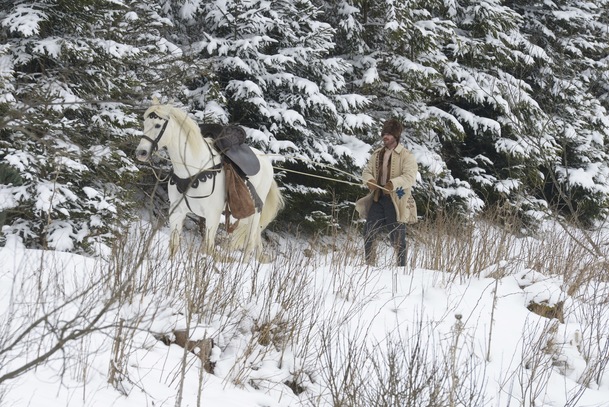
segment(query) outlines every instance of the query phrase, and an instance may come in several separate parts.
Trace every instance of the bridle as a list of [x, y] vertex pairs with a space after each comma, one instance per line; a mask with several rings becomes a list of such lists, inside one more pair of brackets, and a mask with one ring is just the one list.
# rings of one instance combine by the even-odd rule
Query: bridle
[[[161, 129], [155, 139], [153, 139], [144, 134], [141, 138], [149, 141], [152, 145], [151, 149], [149, 154], [151, 155], [158, 150], [158, 144], [164, 133], [166, 129], [170, 119], [164, 119], [162, 118], [154, 112], [151, 112], [147, 117], [147, 118], [164, 120], [164, 124], [163, 124]], [[158, 125], [154, 127], [157, 128]]]

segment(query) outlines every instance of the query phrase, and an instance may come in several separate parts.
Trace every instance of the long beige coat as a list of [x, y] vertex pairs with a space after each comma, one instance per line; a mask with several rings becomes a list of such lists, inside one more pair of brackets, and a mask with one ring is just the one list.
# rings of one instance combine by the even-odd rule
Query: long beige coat
[[[417, 211], [416, 204], [411, 193], [412, 186], [415, 185], [418, 168], [414, 155], [400, 144], [392, 151], [389, 177], [394, 189], [390, 193], [391, 198], [396, 210], [397, 218], [398, 222], [411, 224], [417, 222]], [[363, 171], [362, 178], [364, 186], [370, 180], [378, 180], [378, 160], [383, 158], [378, 157], [384, 148], [379, 148], [372, 153], [371, 157]], [[373, 194], [372, 192], [367, 195], [356, 202], [356, 209], [362, 219], [366, 219], [370, 207], [373, 199]]]

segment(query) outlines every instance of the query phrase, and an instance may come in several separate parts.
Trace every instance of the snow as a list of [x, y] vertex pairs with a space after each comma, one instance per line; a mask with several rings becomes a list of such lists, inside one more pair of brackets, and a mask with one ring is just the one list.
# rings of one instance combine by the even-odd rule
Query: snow
[[[338, 95], [334, 96], [335, 101], [347, 112], [354, 108], [357, 108], [368, 105], [369, 101], [365, 96], [353, 94], [345, 94], [343, 95]], [[367, 116], [370, 121], [373, 119]]]
[[119, 43], [115, 41], [111, 40], [100, 40], [100, 39], [96, 41], [96, 45], [105, 50], [109, 54], [119, 59], [128, 57], [139, 54], [140, 50], [136, 47], [131, 46]]
[[15, 11], [2, 20], [2, 26], [7, 28], [11, 31], [20, 33], [26, 37], [29, 37], [38, 34], [40, 31], [40, 25], [43, 21], [48, 19], [48, 16], [43, 12], [33, 7], [25, 5], [19, 5], [15, 7]]
[[5, 162], [9, 164], [17, 169], [21, 172], [25, 172], [25, 171], [30, 165], [36, 161], [34, 157], [28, 153], [21, 151], [16, 151], [8, 154], [4, 157]]
[[357, 129], [365, 128], [367, 126], [371, 126], [374, 124], [374, 120], [368, 115], [359, 113], [361, 114], [346, 114], [344, 115], [342, 124], [347, 128], [352, 130]]
[[288, 140], [279, 140], [273, 139], [269, 144], [269, 148], [271, 152], [277, 153], [288, 150], [298, 151], [298, 147], [292, 142]]
[[61, 49], [63, 41], [61, 38], [48, 38], [39, 40], [37, 44], [34, 48], [34, 52], [42, 54], [47, 54], [52, 57], [57, 58], [61, 55]]
[[227, 90], [234, 92], [234, 97], [239, 100], [256, 101], [252, 102], [259, 106], [267, 105], [263, 97], [264, 94], [261, 88], [255, 83], [249, 80], [244, 81], [236, 80], [232, 80], [227, 87]]
[[13, 189], [10, 187], [1, 184], [0, 189], [0, 211], [4, 211], [4, 210], [16, 207], [18, 203], [13, 194]]
[[199, 8], [198, 6], [198, 2], [190, 0], [189, 0], [185, 2], [184, 2], [179, 11], [179, 15], [182, 19], [189, 20], [193, 20]]
[[340, 156], [344, 154], [352, 157], [355, 164], [359, 167], [363, 167], [366, 163], [370, 155], [370, 146], [362, 141], [356, 137], [352, 136], [343, 135], [342, 140], [343, 144], [335, 146], [334, 149], [335, 153]]
[[55, 161], [58, 167], [66, 167], [74, 170], [78, 172], [81, 172], [88, 171], [88, 167], [82, 164], [67, 157], [57, 157]]
[[488, 131], [495, 135], [501, 135], [501, 128], [500, 124], [496, 121], [491, 119], [486, 118], [477, 116], [474, 114], [457, 106], [451, 106], [451, 110], [453, 114], [463, 122], [468, 124], [476, 134], [482, 133]]
[[439, 175], [446, 170], [443, 166], [439, 154], [426, 148], [422, 146], [411, 146], [409, 148], [416, 158], [419, 167], [425, 167], [427, 171], [435, 175]]
[[[606, 285], [600, 278], [576, 297], [566, 293], [568, 282], [550, 272], [542, 261], [524, 266], [518, 256], [492, 264], [474, 275], [417, 266], [403, 270], [387, 265], [370, 268], [361, 265], [361, 241], [311, 254], [311, 243], [287, 236], [275, 237], [276, 258], [269, 264], [214, 260], [203, 255], [194, 266], [183, 258], [167, 259], [167, 230], [156, 232], [139, 263], [122, 263], [122, 256], [91, 258], [65, 253], [89, 235], [86, 225], [75, 227], [64, 204], [72, 201], [114, 214], [118, 211], [102, 190], [84, 187], [86, 202], [77, 198], [70, 184], [59, 186], [49, 181], [38, 183], [34, 211], [59, 217], [46, 224], [49, 251], [25, 249], [15, 233], [8, 234], [0, 255], [0, 405], [91, 406], [286, 406], [335, 405], [329, 390], [332, 380], [348, 376], [349, 352], [355, 348], [362, 376], [369, 375], [371, 389], [385, 384], [373, 373], [388, 374], [383, 362], [396, 343], [398, 352], [407, 355], [416, 340], [424, 340], [423, 363], [449, 365], [447, 381], [457, 391], [476, 390], [484, 405], [609, 406], [609, 375], [593, 361], [607, 357]], [[317, 139], [312, 143], [319, 157], [332, 164], [342, 153], [351, 156], [357, 166], [363, 166], [369, 158], [370, 146], [351, 134], [374, 127], [374, 117], [360, 112], [371, 100], [358, 94], [339, 94], [347, 85], [340, 74], [352, 69], [334, 59], [320, 62], [334, 68], [312, 81], [283, 70], [311, 57], [309, 47], [290, 47], [256, 60], [232, 56], [236, 49], [246, 54], [277, 41], [263, 34], [232, 41], [201, 34], [206, 37], [192, 48], [220, 56], [218, 66], [253, 74], [261, 63], [274, 72], [249, 80], [232, 81], [226, 89], [278, 122], [265, 130], [247, 129], [249, 139], [266, 144], [274, 161], [307, 158], [295, 142], [273, 138], [279, 124], [298, 129], [307, 125], [306, 109], [319, 109], [333, 114], [338, 124], [333, 146]], [[496, 150], [526, 159], [538, 151], [526, 140], [500, 139], [502, 126], [522, 125], [510, 109], [520, 103], [538, 109], [530, 85], [505, 72], [477, 73], [456, 64], [447, 67], [446, 78], [457, 80], [453, 95], [503, 113], [495, 121], [454, 105], [449, 113], [429, 105], [427, 113], [446, 120], [459, 132], [489, 133], [497, 137]], [[157, 338], [188, 327], [191, 340], [213, 338], [213, 375], [203, 371], [201, 360], [175, 345], [167, 346]], [[38, 36], [47, 14], [28, 5], [15, 5], [11, 13], [2, 16], [1, 26], [22, 37]], [[581, 168], [558, 168], [557, 173], [571, 185], [606, 194], [607, 168], [599, 162], [582, 163]], [[530, 65], [551, 60], [546, 51], [515, 31], [486, 38], [490, 44], [503, 49], [503, 42], [522, 49], [510, 55]], [[78, 333], [99, 315], [91, 333], [62, 345], [60, 352], [20, 377], [2, 383], [3, 375], [39, 356], [65, 333]], [[523, 187], [518, 179], [496, 180], [477, 165], [486, 159], [480, 156], [470, 160], [472, 180], [487, 184], [506, 196]], [[429, 177], [441, 177], [448, 171], [442, 157], [428, 145], [408, 145]], [[401, 57], [389, 60], [400, 73], [418, 72], [428, 77], [443, 76], [432, 67], [433, 55], [419, 55], [417, 60]], [[455, 179], [450, 188], [436, 187], [436, 196], [463, 198], [474, 212], [484, 205], [466, 181]], [[360, 75], [358, 83], [375, 84], [381, 76], [376, 59], [356, 54], [352, 73]], [[59, 84], [47, 86], [59, 113], [83, 101], [73, 88]], [[226, 107], [199, 94], [200, 118], [222, 123], [231, 122]], [[563, 123], [565, 137], [581, 142], [581, 150], [603, 144], [603, 132], [580, 133], [581, 126]], [[142, 50], [100, 37], [94, 43], [115, 59], [137, 56]], [[17, 207], [21, 198], [33, 193], [24, 186], [12, 187], [0, 186], [0, 210]], [[37, 159], [21, 151], [9, 152], [3, 158], [26, 178]], [[581, 81], [556, 77], [553, 95], [589, 86], [592, 71], [583, 71]], [[62, 38], [37, 39], [31, 51], [61, 59]], [[178, 16], [195, 24], [206, 3], [199, 0], [185, 0], [177, 10]], [[266, 102], [267, 85], [290, 88], [298, 96], [294, 102]], [[133, 227], [140, 232], [119, 248], [135, 256], [149, 237], [147, 224]], [[565, 308], [565, 321], [541, 317], [527, 309], [534, 304]], [[122, 125], [130, 123], [118, 107], [104, 102], [100, 116]], [[224, 24], [235, 17], [225, 1], [220, 0], [208, 17]], [[585, 10], [551, 11], [560, 21], [595, 20]], [[573, 37], [565, 47], [576, 55], [597, 48], [596, 42]], [[182, 57], [184, 50], [178, 44], [161, 38], [156, 44], [160, 51]], [[79, 173], [90, 169], [64, 155], [54, 163]], [[15, 60], [0, 55], [0, 76], [12, 77]], [[425, 20], [416, 25], [424, 36], [443, 30], [442, 25]], [[93, 162], [99, 164], [113, 152], [106, 146], [92, 146]], [[44, 322], [9, 347], [14, 334], [38, 319]], [[286, 189], [303, 193], [328, 194], [326, 189], [287, 184]], [[342, 22], [349, 38], [357, 33], [360, 24], [351, 17]], [[297, 307], [285, 307], [292, 300], [278, 289], [293, 284]], [[340, 15], [356, 14], [360, 10], [342, 1], [337, 8]], [[408, 90], [404, 84], [389, 79], [388, 90], [396, 94]], [[0, 101], [15, 102], [12, 84], [7, 84]], [[466, 41], [449, 46], [457, 56], [469, 51]], [[115, 386], [108, 384], [111, 360], [119, 370]], [[106, 225], [102, 214], [94, 214], [88, 222], [89, 227]], [[186, 304], [197, 303], [203, 297], [204, 311], [186, 312]], [[450, 17], [458, 15], [457, 1], [444, 1]], [[298, 396], [285, 383], [294, 380], [306, 391]], [[118, 285], [129, 300], [110, 301]], [[117, 358], [112, 339], [117, 337], [126, 345]], [[596, 120], [606, 122], [604, 109], [597, 101]], [[309, 30], [314, 33], [331, 27], [313, 22]], [[256, 2], [258, 10], [270, 10], [272, 2]], [[138, 20], [136, 11], [125, 12], [125, 21]], [[501, 1], [482, 2], [482, 8], [495, 8]], [[555, 37], [546, 27], [539, 27], [545, 36]], [[400, 28], [394, 20], [385, 27], [392, 30]], [[574, 403], [570, 398], [582, 391], [582, 399]], [[124, 332], [118, 332], [117, 321], [125, 322]], [[546, 138], [537, 145], [553, 145]], [[542, 212], [527, 212], [541, 219]], [[134, 284], [122, 287], [123, 278]], [[206, 277], [210, 286], [198, 285]], [[584, 335], [586, 325], [595, 332]], [[220, 297], [206, 298], [210, 291]], [[192, 285], [204, 292], [191, 292]]]
[[63, 221], [53, 221], [49, 226], [48, 240], [48, 244], [50, 248], [60, 251], [70, 251], [74, 249], [74, 242], [71, 238], [75, 235], [71, 224], [67, 222]]
[[228, 122], [228, 115], [226, 110], [220, 104], [215, 101], [205, 101], [204, 106], [205, 106], [204, 115], [207, 117], [209, 117], [211, 122], [216, 122], [224, 123]]
[[68, 214], [66, 210], [58, 206], [70, 199], [74, 201], [78, 199], [76, 197], [73, 193], [63, 186], [59, 186], [51, 182], [46, 182], [40, 182], [37, 186], [37, 195], [38, 199], [35, 205], [36, 210], [45, 213], [49, 213], [55, 210], [57, 210], [63, 213], [67, 216]]
[[406, 73], [406, 72], [417, 71], [422, 73], [427, 76], [428, 75], [430, 76], [439, 73], [435, 69], [425, 66], [419, 63], [414, 62], [408, 58], [402, 57], [396, 57], [392, 62], [392, 64], [398, 71]]
[[181, 48], [178, 46], [170, 42], [165, 39], [161, 39], [157, 41], [156, 45], [160, 52], [168, 53], [176, 57], [182, 56], [183, 52]]
[[127, 12], [124, 17], [126, 21], [135, 21], [139, 20], [139, 18], [136, 12]]
[[[455, 370], [445, 379], [463, 392], [471, 386], [484, 406], [506, 406], [534, 399], [537, 407], [563, 406], [581, 390], [581, 399], [572, 406], [608, 406], [609, 376], [602, 368], [595, 384], [580, 386], [591, 361], [585, 359], [583, 349], [596, 346], [583, 334], [590, 310], [605, 316], [607, 284], [599, 281], [591, 288], [603, 305], [584, 304], [582, 296], [569, 297], [562, 278], [523, 266], [519, 254], [470, 275], [420, 268], [398, 269], [390, 265], [391, 248], [385, 246], [384, 265], [372, 268], [361, 265], [361, 245], [350, 257], [332, 250], [311, 255], [308, 243], [295, 237], [273, 235], [275, 259], [269, 264], [198, 260], [199, 278], [204, 278], [207, 264], [222, 272], [209, 280], [209, 297], [202, 307], [217, 309], [200, 315], [184, 313], [183, 303], [192, 293], [184, 290], [197, 273], [187, 273], [187, 259], [166, 261], [167, 229], [161, 229], [154, 237], [141, 266], [127, 262], [122, 279], [133, 272], [139, 288], [132, 290], [128, 302], [111, 302], [112, 290], [102, 281], [121, 283], [112, 277], [119, 269], [112, 259], [92, 258], [66, 253], [25, 249], [15, 235], [9, 236], [5, 247], [0, 249], [0, 323], [4, 337], [0, 350], [6, 349], [11, 337], [46, 313], [46, 327], [55, 328], [69, 320], [68, 332], [77, 332], [99, 315], [96, 328], [80, 339], [65, 342], [60, 353], [17, 378], [9, 380], [0, 397], [2, 405], [89, 406], [119, 407], [142, 406], [333, 406], [328, 393], [329, 374], [341, 375], [350, 354], [363, 372], [374, 367], [365, 360], [385, 361], [392, 349], [407, 356], [416, 350], [415, 342], [423, 340], [425, 352], [418, 356], [431, 367]], [[0, 377], [33, 359], [54, 343], [56, 331], [36, 327], [3, 355]], [[213, 338], [213, 373], [204, 372], [199, 358], [176, 345], [165, 346], [158, 338], [188, 327], [191, 340]], [[108, 384], [110, 360], [114, 360], [113, 339], [117, 334], [116, 321], [123, 321], [122, 339], [128, 342], [117, 365], [121, 369], [116, 388]], [[533, 302], [553, 306], [564, 304], [564, 321], [542, 317], [526, 309]], [[52, 236], [58, 248], [71, 243], [69, 226], [62, 224]], [[297, 396], [285, 383], [296, 379], [305, 391]], [[382, 365], [368, 371], [370, 386], [375, 386], [374, 372], [383, 373]], [[602, 331], [596, 354], [600, 358], [607, 333]], [[264, 323], [269, 328], [267, 337], [253, 335]], [[167, 295], [167, 284], [176, 284], [176, 296]], [[131, 228], [146, 235], [146, 223]], [[231, 298], [232, 305], [222, 308], [220, 302]], [[128, 249], [141, 237], [134, 233]], [[331, 373], [328, 358], [335, 358]], [[602, 327], [606, 320], [594, 320]]]
[[521, 186], [521, 182], [519, 180], [515, 179], [507, 179], [503, 180], [498, 180], [494, 186], [495, 190], [500, 193], [508, 195], [509, 194], [516, 190]]
[[289, 125], [293, 126], [297, 123], [299, 123], [304, 126], [306, 125], [306, 121], [302, 115], [298, 112], [295, 110], [290, 109], [286, 109], [282, 111], [281, 112], [281, 116], [284, 122]]
[[379, 78], [379, 74], [377, 70], [376, 66], [373, 66], [369, 68], [363, 73], [363, 82], [367, 84], [371, 84], [378, 80]]

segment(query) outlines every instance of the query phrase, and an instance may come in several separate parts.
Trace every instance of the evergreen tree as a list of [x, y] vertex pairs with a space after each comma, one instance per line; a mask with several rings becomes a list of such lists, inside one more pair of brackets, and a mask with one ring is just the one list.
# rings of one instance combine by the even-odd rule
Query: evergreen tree
[[607, 187], [609, 172], [606, 142], [609, 138], [609, 121], [606, 78], [609, 71], [609, 34], [607, 27], [609, 12], [607, 1], [586, 2], [576, 1], [563, 1], [554, 3], [540, 2], [514, 2], [509, 5], [523, 16], [522, 33], [530, 39], [528, 46], [544, 57], [527, 72], [526, 80], [531, 86], [534, 99], [545, 113], [544, 121], [528, 136], [538, 143], [552, 143], [554, 154], [543, 154], [538, 162], [540, 183], [534, 191], [536, 197], [560, 209], [562, 213], [587, 224], [597, 219], [606, 217]]
[[[458, 63], [448, 68], [447, 75], [451, 96], [448, 110], [464, 125], [466, 136], [463, 143], [448, 145], [447, 159], [453, 173], [471, 182], [487, 204], [497, 204], [521, 215], [529, 225], [559, 203], [573, 213], [580, 212], [583, 219], [591, 220], [600, 215], [606, 195], [600, 191], [606, 183], [606, 154], [603, 141], [606, 137], [606, 130], [601, 123], [607, 119], [606, 111], [585, 82], [581, 80], [581, 72], [587, 72], [589, 77], [596, 78], [606, 69], [606, 63], [598, 63], [607, 52], [607, 41], [597, 41], [604, 35], [598, 23], [600, 8], [592, 7], [596, 15], [577, 7], [512, 2], [505, 4], [483, 1], [456, 8], [455, 19], [461, 33], [452, 49], [460, 51], [454, 55]], [[559, 28], [566, 21], [578, 20], [577, 29], [571, 28], [571, 35], [578, 38], [568, 38]], [[581, 50], [569, 56], [578, 46], [588, 51], [592, 58], [580, 58], [585, 54]]]
[[0, 218], [3, 236], [20, 235], [29, 246], [94, 252], [109, 239], [119, 220], [128, 219], [134, 177], [143, 175], [129, 158], [141, 132], [141, 115], [152, 95], [177, 100], [201, 122], [236, 123], [245, 126], [250, 142], [272, 155], [291, 206], [284, 214], [286, 220], [325, 219], [335, 225], [337, 211], [347, 214], [362, 188], [328, 181], [335, 178], [356, 183], [368, 152], [378, 140], [381, 122], [394, 116], [406, 124], [405, 144], [417, 155], [421, 177], [415, 191], [421, 214], [428, 216], [443, 210], [467, 215], [495, 205], [517, 213], [529, 224], [555, 208], [586, 223], [606, 217], [609, 177], [606, 142], [609, 134], [609, 65], [608, 0], [542, 2], [486, 0], [459, 2], [452, 0], [297, 0], [255, 1], [87, 0], [0, 1], [0, 180]]
[[527, 41], [518, 30], [522, 20], [516, 12], [496, 1], [469, 2], [464, 8], [456, 3], [451, 13], [456, 26], [455, 34], [446, 49], [450, 62], [444, 69], [449, 95], [442, 104], [442, 109], [454, 117], [464, 131], [461, 140], [444, 140], [443, 151], [448, 165], [454, 175], [470, 184], [487, 205], [520, 205], [524, 202], [535, 202], [528, 196], [530, 189], [525, 178], [530, 175], [526, 167], [529, 163], [533, 168], [543, 149], [552, 149], [552, 144], [532, 143], [528, 136], [531, 125], [536, 126], [545, 116], [532, 96], [530, 87], [520, 76], [522, 72], [527, 72], [538, 56], [535, 48], [525, 46]]
[[129, 195], [123, 187], [138, 172], [129, 155], [135, 140], [124, 140], [139, 131], [142, 94], [149, 81], [161, 90], [171, 66], [176, 65], [174, 51], [178, 48], [162, 38], [158, 29], [167, 25], [155, 9], [142, 1], [64, 0], [3, 2], [0, 11], [2, 46], [1, 52], [3, 85], [0, 100], [2, 113], [0, 148], [3, 178], [10, 181], [0, 187], [3, 216], [2, 238], [17, 234], [30, 246], [66, 250], [96, 252], [103, 248], [119, 222], [128, 219]]
[[367, 111], [376, 123], [362, 139], [373, 145], [378, 142], [381, 123], [389, 117], [396, 117], [405, 124], [407, 136], [404, 141], [417, 157], [422, 178], [415, 188], [415, 196], [422, 214], [434, 214], [439, 208], [452, 207], [457, 212], [472, 213], [480, 209], [482, 204], [469, 184], [454, 177], [443, 158], [443, 141], [459, 142], [463, 136], [463, 129], [457, 118], [439, 108], [449, 95], [444, 73], [445, 68], [450, 62], [444, 50], [455, 39], [454, 24], [446, 14], [450, 11], [441, 1], [396, 1], [376, 2], [364, 0], [351, 2], [343, 1], [326, 3], [326, 16], [333, 26], [339, 27], [337, 38], [337, 55], [353, 66], [347, 73], [347, 86], [354, 92], [365, 96], [370, 102]]
[[[206, 61], [210, 68], [209, 73], [188, 83], [188, 93], [182, 98], [200, 122], [237, 123], [246, 128], [250, 142], [268, 152], [277, 165], [285, 169], [281, 175], [282, 184], [291, 204], [290, 210], [283, 213], [284, 220], [298, 222], [306, 219], [303, 215], [329, 205], [327, 190], [333, 188], [331, 177], [345, 178], [343, 174], [325, 170], [324, 164], [359, 173], [359, 169], [352, 162], [344, 145], [356, 139], [353, 135], [370, 124], [369, 117], [357, 113], [366, 103], [365, 98], [346, 93], [343, 75], [349, 67], [340, 58], [329, 57], [333, 44], [334, 29], [328, 24], [319, 21], [319, 9], [308, 0], [286, 1], [269, 2], [217, 1], [195, 1], [172, 3], [171, 13], [184, 41], [184, 48], [192, 56]], [[345, 187], [336, 188], [343, 196], [332, 199], [344, 200]], [[310, 176], [299, 175], [295, 172], [307, 172]], [[327, 179], [312, 178], [319, 175]]]

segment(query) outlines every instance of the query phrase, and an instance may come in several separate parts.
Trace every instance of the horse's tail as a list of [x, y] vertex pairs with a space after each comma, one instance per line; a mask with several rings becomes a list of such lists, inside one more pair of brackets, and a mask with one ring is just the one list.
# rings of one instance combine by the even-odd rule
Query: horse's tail
[[271, 187], [264, 202], [260, 218], [260, 231], [264, 230], [275, 218], [280, 210], [284, 208], [285, 204], [284, 198], [275, 180], [273, 178], [272, 182]]

